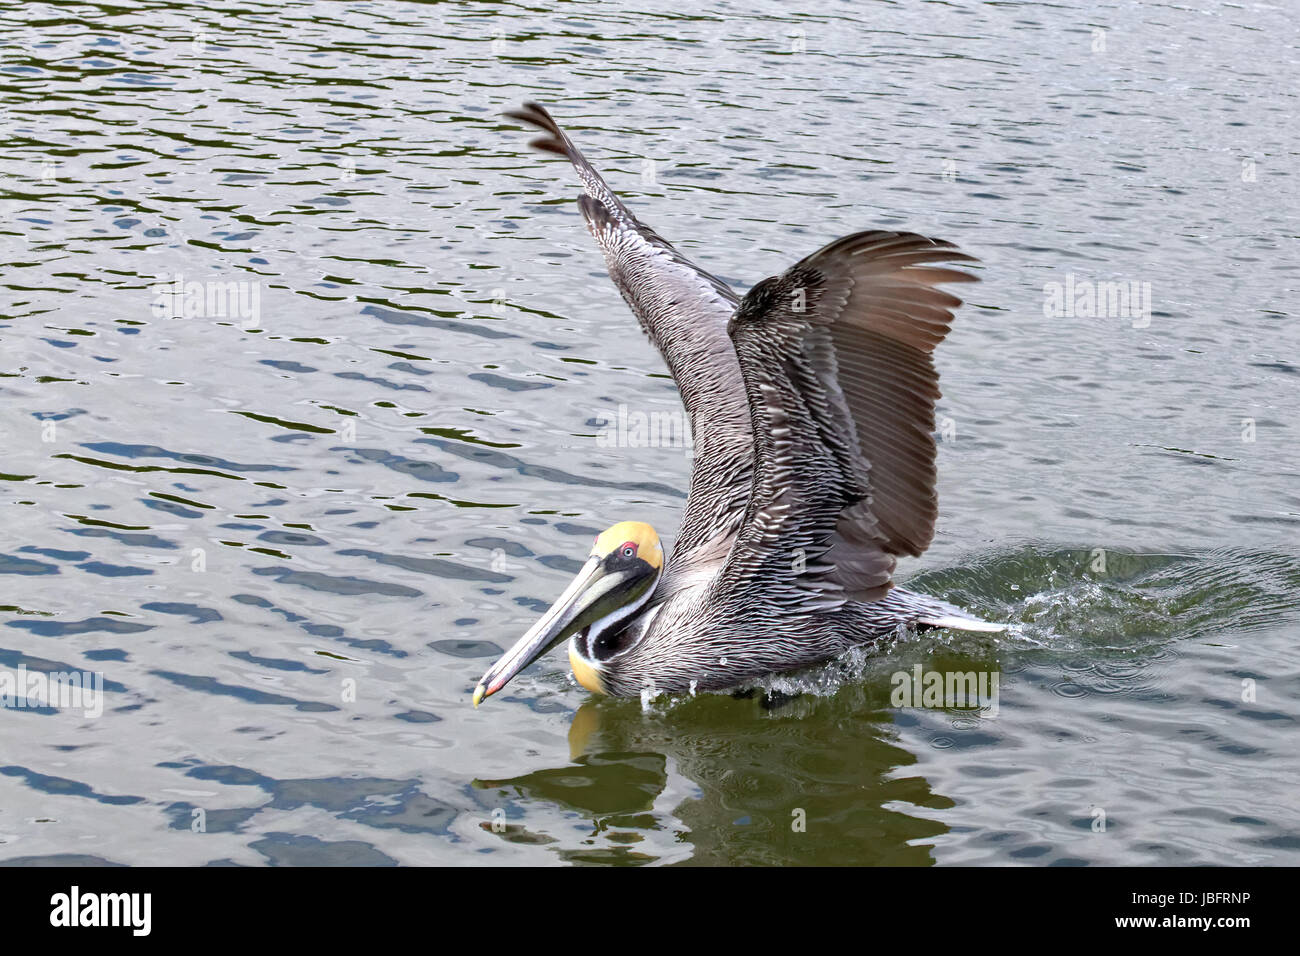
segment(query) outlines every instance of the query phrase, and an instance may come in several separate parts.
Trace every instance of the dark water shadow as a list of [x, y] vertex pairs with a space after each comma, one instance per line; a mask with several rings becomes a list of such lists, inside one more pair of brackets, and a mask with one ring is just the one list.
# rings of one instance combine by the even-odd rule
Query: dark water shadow
[[[930, 839], [947, 831], [934, 812], [953, 805], [912, 769], [917, 757], [897, 744], [887, 678], [842, 688], [831, 697], [802, 696], [767, 706], [761, 696], [744, 699], [709, 695], [643, 710], [640, 702], [590, 699], [577, 710], [569, 732], [571, 762], [507, 779], [474, 781], [476, 787], [495, 792], [507, 819], [501, 838], [513, 842], [545, 843], [566, 862], [635, 865], [660, 861], [664, 855], [641, 844], [662, 845], [663, 833], [651, 840], [649, 831], [670, 830], [672, 839], [689, 848], [689, 862], [700, 864], [932, 865]], [[569, 831], [529, 822], [554, 819], [555, 813], [534, 813], [538, 805], [589, 821], [591, 834], [575, 843]]]

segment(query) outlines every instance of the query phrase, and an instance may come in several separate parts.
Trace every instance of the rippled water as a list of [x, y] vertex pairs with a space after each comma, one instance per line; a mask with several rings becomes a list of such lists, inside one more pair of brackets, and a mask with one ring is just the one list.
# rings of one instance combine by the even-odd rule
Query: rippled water
[[[3, 406], [0, 671], [102, 671], [107, 701], [102, 717], [13, 698], [0, 719], [0, 859], [178, 863], [1299, 863], [1297, 725], [1300, 714], [1300, 334], [1297, 330], [1297, 33], [1292, 10], [1265, 4], [867, 4], [797, 15], [780, 3], [686, 14], [681, 4], [536, 4], [505, 16], [486, 3], [49, 3], [0, 13]], [[913, 584], [1015, 625], [1008, 634], [910, 636], [884, 654], [773, 683], [785, 696], [652, 702], [593, 700], [571, 681], [562, 653], [546, 658], [477, 712], [468, 694], [484, 667], [562, 589], [596, 530], [624, 517], [650, 521], [671, 539], [691, 466], [683, 447], [609, 447], [601, 422], [678, 408], [672, 384], [610, 285], [574, 206], [575, 178], [498, 113], [527, 99], [546, 101], [645, 220], [741, 289], [844, 232], [903, 226], [950, 239], [983, 259], [982, 278], [938, 357], [944, 381], [940, 535], [930, 553], [903, 569]], [[999, 674], [997, 716], [892, 706], [893, 674], [915, 668]], [[1149, 282], [1150, 315], [1045, 316], [1049, 283]]]

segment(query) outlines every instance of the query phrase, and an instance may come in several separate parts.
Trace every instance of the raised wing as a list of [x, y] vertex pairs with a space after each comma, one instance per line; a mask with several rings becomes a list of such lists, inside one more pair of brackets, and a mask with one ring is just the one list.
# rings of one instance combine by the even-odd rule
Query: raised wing
[[579, 199], [580, 209], [607, 262], [610, 275], [642, 327], [667, 362], [690, 419], [693, 438], [694, 466], [685, 512], [668, 569], [669, 577], [693, 556], [698, 561], [705, 553], [718, 561], [726, 554], [745, 507], [751, 486], [753, 451], [750, 417], [735, 351], [725, 329], [739, 299], [725, 283], [694, 265], [662, 237], [636, 219], [543, 107], [531, 102], [505, 115], [541, 128], [547, 135], [530, 142], [533, 147], [566, 157], [576, 169], [587, 193]]
[[717, 586], [798, 590], [797, 598], [823, 608], [848, 600], [877, 600], [890, 588], [897, 555], [920, 555], [932, 540], [937, 511], [934, 429], [938, 379], [931, 352], [947, 333], [959, 299], [935, 287], [940, 284], [975, 280], [970, 274], [934, 265], [941, 262], [975, 261], [949, 243], [907, 233], [874, 231], [855, 234], [833, 242], [777, 277], [759, 282], [740, 303], [730, 327], [742, 370], [755, 436], [755, 484], [741, 530]]

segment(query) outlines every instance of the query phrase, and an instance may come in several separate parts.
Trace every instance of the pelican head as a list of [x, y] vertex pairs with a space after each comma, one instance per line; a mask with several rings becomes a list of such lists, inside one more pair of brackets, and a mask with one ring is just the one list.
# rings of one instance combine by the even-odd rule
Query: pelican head
[[[646, 523], [627, 521], [616, 524], [597, 536], [584, 566], [561, 596], [548, 610], [484, 675], [474, 691], [473, 702], [475, 706], [504, 687], [516, 674], [571, 635], [582, 634], [588, 648], [598, 634], [631, 617], [649, 600], [664, 565], [663, 549], [653, 528]], [[571, 658], [580, 681], [590, 689], [598, 689], [598, 682], [578, 652], [571, 652]]]

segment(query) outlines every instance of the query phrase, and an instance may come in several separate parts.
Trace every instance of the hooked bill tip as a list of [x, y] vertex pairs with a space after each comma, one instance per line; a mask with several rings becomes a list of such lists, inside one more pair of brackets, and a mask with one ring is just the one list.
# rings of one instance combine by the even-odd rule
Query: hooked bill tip
[[485, 677], [476, 687], [472, 699], [473, 705], [476, 709], [484, 699], [491, 696], [501, 689], [505, 682], [500, 677], [488, 684]]

